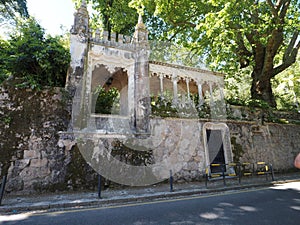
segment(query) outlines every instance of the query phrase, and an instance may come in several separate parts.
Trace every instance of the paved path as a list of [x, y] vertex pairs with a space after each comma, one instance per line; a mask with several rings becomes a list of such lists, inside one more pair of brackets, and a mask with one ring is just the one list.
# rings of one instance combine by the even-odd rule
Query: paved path
[[256, 224], [265, 225], [293, 225], [299, 224], [300, 218], [300, 182], [291, 182], [284, 184], [261, 188], [239, 191], [239, 190], [223, 192], [216, 194], [209, 194], [202, 196], [195, 196], [186, 198], [162, 200], [143, 203], [128, 204], [126, 205], [67, 211], [55, 212], [36, 214], [24, 214], [2, 217], [3, 222], [1, 224], [11, 225], [15, 224], [24, 225], [28, 224], [50, 225], [50, 224], [63, 225], [69, 224], [76, 225], [153, 225], [157, 224], [168, 225], [166, 224], [177, 225], [215, 224], [250, 225]]
[[174, 191], [170, 193], [170, 187], [168, 182], [163, 183], [146, 187], [135, 188], [129, 187], [125, 187], [117, 189], [108, 189], [102, 192], [102, 199], [98, 199], [97, 192], [72, 192], [56, 193], [40, 195], [15, 196], [11, 195], [5, 195], [0, 208], [0, 214], [6, 214], [17, 213], [26, 211], [47, 210], [55, 210], [63, 208], [82, 207], [96, 207], [115, 204], [137, 202], [142, 202], [157, 199], [165, 199], [176, 198], [184, 196], [189, 196], [217, 192], [222, 192], [228, 190], [236, 190], [247, 189], [257, 187], [271, 186], [277, 183], [292, 181], [300, 181], [300, 170], [299, 172], [287, 174], [275, 174], [276, 182], [266, 181], [264, 177], [255, 177], [241, 180], [243, 184], [239, 185], [237, 180], [229, 180], [224, 188], [222, 181], [216, 181], [208, 183], [208, 187], [205, 187], [205, 182], [175, 183], [174, 186]]

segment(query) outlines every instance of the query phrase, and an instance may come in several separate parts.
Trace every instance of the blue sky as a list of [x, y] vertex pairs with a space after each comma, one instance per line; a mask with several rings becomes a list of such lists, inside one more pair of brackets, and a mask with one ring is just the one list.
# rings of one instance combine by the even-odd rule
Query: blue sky
[[73, 19], [74, 19], [73, 15], [75, 11], [74, 6], [75, 4], [70, 0], [27, 0], [27, 4], [28, 10], [30, 15], [35, 17], [39, 21], [41, 26], [46, 29], [46, 33], [53, 35], [59, 35], [63, 33], [60, 27], [63, 25], [63, 29], [69, 31], [73, 23]]

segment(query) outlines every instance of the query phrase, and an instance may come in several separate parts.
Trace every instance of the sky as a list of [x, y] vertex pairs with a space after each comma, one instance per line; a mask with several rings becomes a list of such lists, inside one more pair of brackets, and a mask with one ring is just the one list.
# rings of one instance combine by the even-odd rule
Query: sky
[[[27, 0], [27, 7], [30, 15], [35, 17], [42, 27], [47, 30], [45, 32], [53, 36], [56, 35], [60, 35], [64, 33], [63, 31], [70, 31], [74, 19], [75, 5], [71, 0]], [[63, 30], [61, 29], [61, 25], [63, 25]]]

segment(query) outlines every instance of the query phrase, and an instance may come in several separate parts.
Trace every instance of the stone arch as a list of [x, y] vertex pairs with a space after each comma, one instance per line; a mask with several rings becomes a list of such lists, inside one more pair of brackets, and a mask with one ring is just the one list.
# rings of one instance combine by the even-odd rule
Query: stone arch
[[[231, 145], [230, 138], [230, 134], [228, 126], [224, 123], [216, 123], [208, 122], [203, 125], [203, 136], [205, 153], [205, 157], [206, 165], [208, 166], [212, 163], [227, 163], [225, 164], [232, 162], [233, 158]], [[210, 132], [210, 136], [209, 138], [209, 134]]]
[[[111, 90], [113, 88], [117, 89], [119, 93], [119, 98], [118, 102], [119, 106], [119, 113], [116, 114], [123, 115], [128, 115], [128, 75], [124, 68], [117, 67], [115, 68], [115, 72], [111, 73], [107, 67], [105, 65], [101, 64], [94, 69], [92, 73], [92, 77], [91, 88], [93, 94], [99, 86], [100, 87], [107, 91]], [[93, 104], [95, 104], [96, 99], [93, 99]]]

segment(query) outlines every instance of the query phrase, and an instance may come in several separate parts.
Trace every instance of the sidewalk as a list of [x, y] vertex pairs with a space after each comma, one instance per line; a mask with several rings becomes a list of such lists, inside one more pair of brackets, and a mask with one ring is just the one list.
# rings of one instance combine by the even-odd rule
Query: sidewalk
[[209, 182], [207, 188], [204, 182], [174, 183], [173, 186], [173, 192], [170, 191], [170, 184], [167, 182], [162, 183], [145, 187], [128, 187], [102, 190], [101, 195], [101, 199], [98, 199], [98, 195], [97, 191], [91, 192], [73, 192], [53, 193], [37, 195], [20, 196], [4, 195], [0, 209], [0, 214], [11, 213], [18, 213], [26, 211], [55, 210], [59, 210], [76, 207], [93, 207], [117, 204], [121, 204], [171, 198], [212, 193], [233, 190], [245, 189], [269, 186], [282, 183], [296, 181], [300, 181], [300, 171], [295, 173], [279, 174], [275, 174], [275, 181], [266, 180], [264, 176], [243, 178], [240, 185], [236, 179], [227, 181], [225, 187], [222, 180]]

